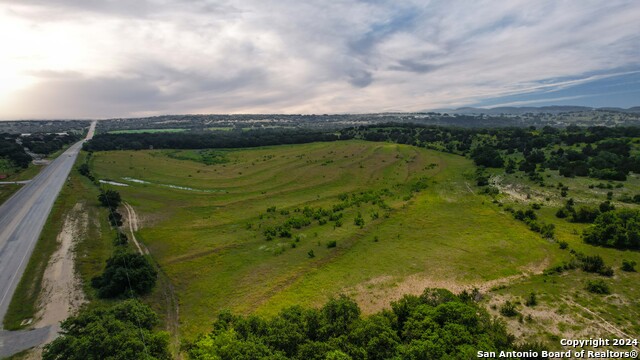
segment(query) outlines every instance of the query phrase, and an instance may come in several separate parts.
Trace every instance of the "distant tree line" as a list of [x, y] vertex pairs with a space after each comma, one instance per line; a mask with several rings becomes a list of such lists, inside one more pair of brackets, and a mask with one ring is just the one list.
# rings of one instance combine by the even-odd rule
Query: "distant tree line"
[[298, 144], [323, 141], [323, 142], [340, 140], [340, 136], [333, 133], [300, 129], [264, 129], [262, 130], [234, 131], [207, 133], [143, 133], [115, 134], [98, 134], [90, 141], [85, 144], [84, 148], [89, 151], [122, 150], [163, 149], [194, 149], [217, 148], [239, 148], [286, 144]]
[[78, 133], [60, 134], [51, 133], [53, 134], [33, 134], [21, 138], [23, 145], [28, 148], [31, 152], [45, 155], [49, 155], [61, 149], [66, 145], [71, 144], [80, 140], [81, 136]]
[[[545, 169], [558, 170], [560, 174], [566, 177], [582, 176], [606, 180], [625, 180], [629, 172], [640, 172], [640, 156], [631, 153], [631, 143], [633, 139], [640, 136], [640, 127], [585, 127], [569, 126], [563, 129], [546, 126], [541, 129], [531, 128], [463, 128], [391, 123], [389, 124], [353, 127], [341, 130], [340, 134], [341, 138], [356, 138], [372, 141], [388, 141], [417, 146], [469, 156], [479, 166], [495, 168], [504, 168], [507, 173], [522, 171], [528, 174], [532, 180], [542, 181], [539, 172]], [[521, 154], [521, 160], [513, 160], [513, 154]]]
[[0, 158], [4, 158], [10, 160], [14, 166], [21, 168], [26, 168], [32, 161], [32, 157], [25, 152], [24, 147], [26, 147], [32, 152], [39, 154], [48, 155], [63, 148], [64, 146], [79, 140], [79, 135], [73, 133], [69, 135], [45, 134], [33, 134], [30, 136], [20, 137], [21, 145], [16, 142], [18, 136], [5, 133], [0, 135]]

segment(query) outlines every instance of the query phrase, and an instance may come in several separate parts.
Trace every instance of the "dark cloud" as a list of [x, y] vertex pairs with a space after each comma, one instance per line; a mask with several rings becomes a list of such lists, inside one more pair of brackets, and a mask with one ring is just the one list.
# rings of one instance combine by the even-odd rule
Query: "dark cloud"
[[369, 86], [373, 81], [373, 77], [371, 72], [363, 70], [359, 70], [349, 75], [349, 83], [353, 85], [354, 86], [362, 88], [365, 87]]
[[436, 70], [439, 66], [431, 64], [424, 63], [410, 59], [402, 59], [404, 60], [399, 60], [397, 65], [393, 65], [389, 68], [393, 70], [412, 72], [415, 73], [427, 73]]

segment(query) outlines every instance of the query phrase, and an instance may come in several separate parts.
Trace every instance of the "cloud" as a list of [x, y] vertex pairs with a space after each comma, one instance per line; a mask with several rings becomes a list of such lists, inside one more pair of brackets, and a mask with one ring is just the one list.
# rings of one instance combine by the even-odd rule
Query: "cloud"
[[[28, 86], [0, 89], [0, 118], [27, 117], [100, 117], [189, 112], [371, 112], [395, 110], [408, 111], [479, 104], [511, 96], [525, 96], [517, 101], [540, 101], [534, 95], [558, 91], [607, 78], [625, 80], [619, 74], [640, 70], [640, 3], [632, 0], [575, 2], [514, 0], [509, 2], [481, 1], [460, 3], [444, 1], [355, 1], [231, 0], [227, 1], [189, 0], [98, 1], [94, 0], [0, 0], [0, 32], [19, 38], [0, 55], [0, 78], [22, 76]], [[571, 97], [586, 104], [592, 97], [575, 94], [568, 96], [549, 96], [550, 101]]]

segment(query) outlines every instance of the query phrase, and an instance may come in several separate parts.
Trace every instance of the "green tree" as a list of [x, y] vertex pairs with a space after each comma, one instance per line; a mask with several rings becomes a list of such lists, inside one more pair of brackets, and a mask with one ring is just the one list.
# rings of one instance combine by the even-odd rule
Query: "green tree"
[[136, 294], [141, 295], [149, 293], [155, 285], [157, 277], [157, 272], [145, 256], [138, 254], [128, 252], [125, 250], [117, 249], [114, 253], [107, 261], [103, 274], [92, 279], [92, 285], [97, 291], [98, 296], [102, 298], [110, 298], [125, 295], [130, 291]]
[[158, 317], [149, 307], [136, 300], [127, 300], [110, 307], [102, 307], [91, 309], [83, 309], [77, 316], [68, 318], [61, 323], [62, 332], [60, 337], [44, 347], [42, 358], [46, 360], [82, 360], [87, 359], [140, 360], [170, 360], [171, 356], [168, 347], [169, 334], [152, 330], [158, 322]]
[[110, 190], [103, 191], [99, 194], [98, 199], [103, 206], [108, 207], [114, 209], [118, 207], [120, 205], [121, 201], [121, 197], [119, 193], [117, 191], [109, 189]]

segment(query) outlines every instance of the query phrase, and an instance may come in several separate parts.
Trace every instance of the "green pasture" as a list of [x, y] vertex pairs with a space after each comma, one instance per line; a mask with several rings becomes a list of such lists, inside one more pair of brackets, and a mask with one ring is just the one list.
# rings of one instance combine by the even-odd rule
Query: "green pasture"
[[[166, 150], [97, 152], [91, 163], [98, 178], [127, 183], [129, 187], [114, 187], [137, 211], [144, 227], [137, 233], [173, 284], [179, 299], [181, 328], [187, 338], [208, 330], [216, 314], [225, 309], [246, 313], [273, 314], [283, 307], [295, 304], [316, 306], [337, 293], [347, 293], [357, 298], [366, 311], [376, 311], [379, 303], [386, 305], [405, 291], [420, 292], [430, 284], [450, 284], [452, 288], [467, 288], [504, 277], [516, 275], [558, 260], [562, 254], [553, 242], [545, 240], [491, 202], [488, 196], [479, 194], [473, 179], [475, 168], [469, 160], [459, 156], [397, 144], [350, 141], [279, 146], [225, 151], [225, 163], [206, 165], [192, 151], [182, 152], [183, 157], [192, 156], [192, 160], [179, 159]], [[297, 215], [303, 207], [330, 209], [339, 202], [343, 194], [355, 195], [387, 189], [384, 204], [363, 203], [342, 210], [342, 227], [330, 221], [323, 225], [316, 221], [300, 229], [292, 229], [292, 237], [266, 240], [263, 230]], [[412, 192], [411, 186], [422, 179], [428, 186], [419, 192]], [[354, 224], [358, 213], [364, 220], [362, 227]], [[170, 188], [166, 185], [185, 187], [189, 189]], [[326, 247], [334, 240], [337, 247]], [[147, 181], [138, 184], [130, 179]]]

